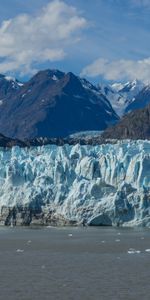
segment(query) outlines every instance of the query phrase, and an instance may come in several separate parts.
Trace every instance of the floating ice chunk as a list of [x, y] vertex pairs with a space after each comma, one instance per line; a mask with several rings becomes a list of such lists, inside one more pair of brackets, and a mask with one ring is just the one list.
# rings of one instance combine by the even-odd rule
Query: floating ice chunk
[[120, 239], [117, 239], [114, 241], [119, 242], [120, 242]]
[[25, 251], [22, 249], [17, 249], [16, 252], [19, 253], [23, 253]]
[[72, 237], [74, 235], [71, 233], [67, 235], [70, 237]]
[[128, 250], [127, 253], [130, 254], [134, 254], [136, 252], [133, 250]]
[[150, 249], [146, 249], [145, 252], [150, 252]]
[[129, 254], [140, 254], [142, 252], [140, 250], [136, 250], [132, 248], [131, 248], [126, 252]]

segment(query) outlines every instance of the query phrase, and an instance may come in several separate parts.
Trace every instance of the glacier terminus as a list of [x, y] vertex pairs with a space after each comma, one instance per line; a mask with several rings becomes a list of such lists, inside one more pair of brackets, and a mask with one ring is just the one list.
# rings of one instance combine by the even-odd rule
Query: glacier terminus
[[52, 145], [43, 146], [39, 147], [21, 148], [17, 146], [10, 148], [0, 148], [0, 183], [1, 187], [0, 194], [0, 220], [1, 224], [10, 225], [28, 225], [32, 224], [47, 225], [78, 225], [78, 224], [114, 226], [150, 226], [150, 142], [138, 140], [134, 141], [124, 140], [95, 146], [87, 145], [70, 145], [66, 144], [62, 146]]

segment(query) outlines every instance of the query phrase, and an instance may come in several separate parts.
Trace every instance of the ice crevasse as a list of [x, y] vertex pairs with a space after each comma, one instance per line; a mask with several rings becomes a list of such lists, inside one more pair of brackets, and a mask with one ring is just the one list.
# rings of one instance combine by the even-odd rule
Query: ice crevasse
[[78, 144], [73, 146], [66, 145], [62, 146], [50, 145], [39, 147], [24, 148], [14, 147], [10, 149], [0, 148], [0, 222], [7, 225], [13, 221], [16, 224], [30, 224], [34, 223], [45, 224], [78, 224], [101, 225], [124, 226], [150, 226], [150, 141], [121, 141], [116, 143], [93, 146], [90, 145], [82, 146]]

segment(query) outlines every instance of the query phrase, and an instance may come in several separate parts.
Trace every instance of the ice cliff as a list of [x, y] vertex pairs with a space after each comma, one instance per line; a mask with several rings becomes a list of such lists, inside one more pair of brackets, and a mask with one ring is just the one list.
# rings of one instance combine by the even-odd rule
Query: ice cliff
[[150, 141], [122, 141], [115, 144], [107, 144], [95, 146], [81, 146], [78, 144], [74, 146], [65, 145], [61, 146], [51, 145], [39, 147], [24, 148], [14, 147], [11, 149], [0, 148], [0, 223], [8, 225], [12, 223], [17, 224], [79, 224], [86, 223], [92, 225], [137, 226], [150, 226]]

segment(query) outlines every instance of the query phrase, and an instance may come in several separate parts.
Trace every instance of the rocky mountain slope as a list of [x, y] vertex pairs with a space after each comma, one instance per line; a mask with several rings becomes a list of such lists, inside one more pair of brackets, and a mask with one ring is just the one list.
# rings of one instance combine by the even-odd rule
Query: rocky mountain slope
[[118, 117], [106, 97], [94, 86], [84, 79], [81, 79], [72, 73], [64, 73], [57, 70], [48, 70], [38, 72], [33, 78], [20, 87], [16, 89], [14, 93], [8, 95], [0, 107], [0, 123], [1, 133], [9, 137], [23, 139], [37, 137], [63, 137], [76, 132], [90, 130], [103, 130], [110, 125], [118, 121]]
[[150, 139], [150, 105], [148, 105], [148, 106], [142, 109], [136, 110], [124, 116], [122, 120], [115, 126], [113, 126], [105, 131], [101, 136], [105, 139], [109, 138], [112, 139]]
[[7, 225], [13, 224], [22, 225], [37, 224], [54, 225], [77, 224], [102, 225], [125, 226], [150, 226], [150, 175], [149, 171], [150, 165], [150, 142], [143, 141], [130, 142], [126, 141], [115, 144], [109, 144], [98, 146], [82, 146], [78, 145], [72, 146], [66, 145], [59, 147], [55, 145], [51, 145], [40, 147], [23, 148], [15, 147], [11, 149], [0, 149], [0, 223]]

